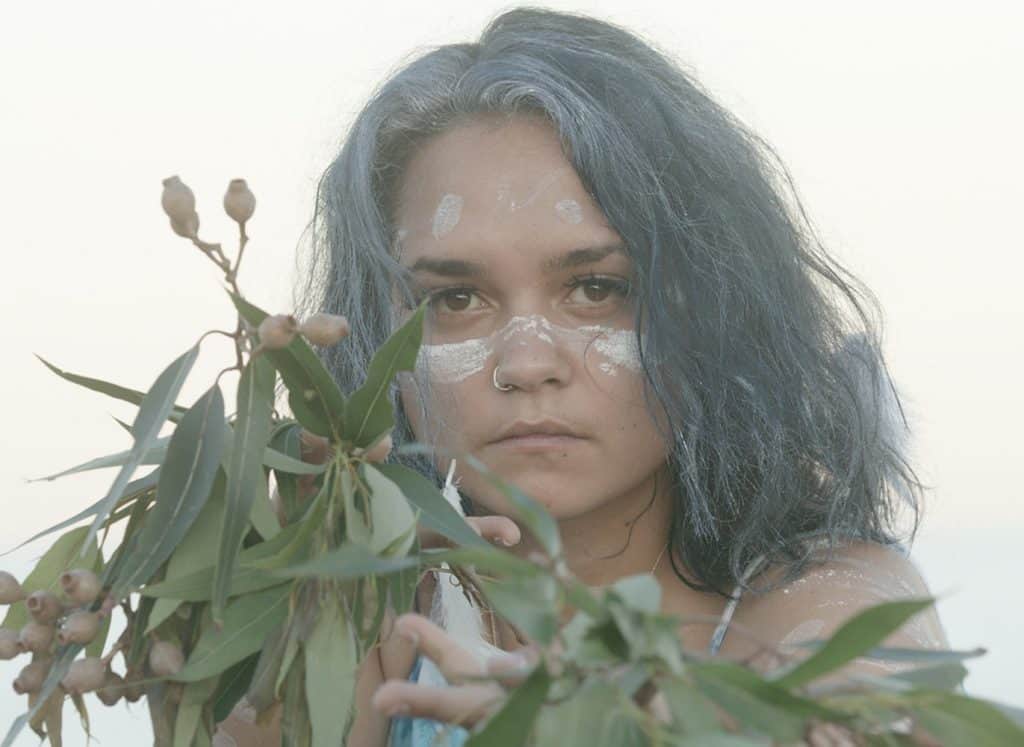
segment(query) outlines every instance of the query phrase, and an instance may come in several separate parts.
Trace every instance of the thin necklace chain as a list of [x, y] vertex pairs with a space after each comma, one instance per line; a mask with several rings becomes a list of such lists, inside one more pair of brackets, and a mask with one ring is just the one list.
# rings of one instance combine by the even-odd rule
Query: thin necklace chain
[[660, 563], [663, 556], [668, 547], [669, 543], [667, 542], [665, 546], [662, 550], [658, 557], [654, 566], [651, 571], [652, 575], [654, 573]]

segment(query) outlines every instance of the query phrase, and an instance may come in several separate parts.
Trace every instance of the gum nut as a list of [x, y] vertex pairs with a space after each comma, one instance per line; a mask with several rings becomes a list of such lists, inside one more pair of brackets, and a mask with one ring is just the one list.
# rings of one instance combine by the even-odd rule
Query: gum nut
[[199, 218], [197, 213], [193, 213], [180, 220], [173, 218], [169, 219], [173, 231], [178, 235], [187, 238], [196, 238], [198, 233], [199, 225]]
[[62, 611], [62, 607], [60, 601], [53, 593], [43, 590], [39, 590], [29, 595], [26, 600], [26, 606], [33, 619], [40, 623], [47, 624], [53, 623], [60, 615]]
[[367, 461], [374, 462], [383, 462], [389, 455], [393, 447], [393, 441], [392, 436], [388, 434], [376, 444], [366, 452], [365, 457]]
[[288, 346], [294, 338], [297, 328], [297, 322], [293, 316], [285, 314], [277, 314], [265, 318], [258, 327], [258, 332], [260, 343], [265, 349], [279, 349]]
[[253, 215], [255, 207], [255, 198], [244, 179], [233, 179], [229, 184], [228, 189], [223, 198], [223, 205], [227, 215], [237, 222], [243, 224]]
[[87, 644], [94, 640], [99, 630], [100, 620], [98, 613], [80, 610], [69, 615], [58, 632], [58, 641], [61, 646], [71, 643]]
[[18, 639], [20, 645], [23, 650], [35, 653], [43, 653], [49, 650], [54, 638], [55, 630], [51, 625], [44, 624], [34, 621], [30, 621], [20, 630]]
[[169, 677], [178, 673], [184, 667], [184, 656], [180, 647], [168, 641], [158, 641], [151, 647], [149, 655], [149, 665], [155, 677]]
[[104, 681], [103, 686], [96, 691], [96, 696], [104, 705], [111, 706], [115, 705], [120, 699], [125, 691], [125, 681], [121, 676], [107, 669]]
[[13, 684], [14, 691], [18, 694], [34, 693], [39, 691], [49, 671], [51, 659], [40, 659], [31, 662], [22, 669], [14, 681]]
[[106, 676], [106, 664], [98, 657], [88, 657], [73, 662], [68, 672], [60, 683], [68, 693], [77, 694], [93, 691], [103, 686]]
[[74, 569], [62, 573], [60, 577], [60, 584], [65, 595], [73, 602], [79, 605], [91, 605], [99, 595], [101, 588], [100, 582], [95, 573], [86, 569]]
[[19, 632], [4, 628], [0, 628], [0, 660], [9, 660], [23, 652], [19, 642]]
[[145, 694], [145, 686], [138, 676], [126, 679], [123, 696], [127, 702], [134, 703], [141, 699]]
[[350, 329], [348, 320], [343, 316], [324, 313], [317, 313], [308, 318], [301, 324], [299, 331], [308, 341], [316, 345], [324, 347], [332, 346], [349, 335]]
[[161, 204], [166, 214], [174, 221], [185, 222], [195, 211], [195, 197], [190, 188], [182, 182], [178, 176], [174, 175], [163, 180], [163, 191], [161, 197]]
[[5, 571], [0, 571], [0, 604], [12, 604], [25, 598], [25, 595], [19, 582], [13, 575]]

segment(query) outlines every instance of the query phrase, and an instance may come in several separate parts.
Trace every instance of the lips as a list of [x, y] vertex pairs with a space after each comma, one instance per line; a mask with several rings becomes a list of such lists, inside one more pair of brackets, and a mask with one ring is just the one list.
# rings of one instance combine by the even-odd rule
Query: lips
[[529, 437], [552, 436], [583, 438], [580, 434], [566, 424], [556, 420], [547, 419], [539, 421], [527, 421], [517, 420], [502, 430], [493, 441], [498, 442], [509, 439]]

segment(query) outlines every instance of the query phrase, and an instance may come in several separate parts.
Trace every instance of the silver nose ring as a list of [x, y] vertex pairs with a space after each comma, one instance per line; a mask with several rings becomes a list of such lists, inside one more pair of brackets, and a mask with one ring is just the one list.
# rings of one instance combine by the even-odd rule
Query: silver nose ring
[[498, 366], [495, 366], [492, 376], [492, 380], [494, 385], [496, 389], [503, 392], [512, 390], [514, 387], [514, 385], [504, 385], [499, 384], [498, 379]]

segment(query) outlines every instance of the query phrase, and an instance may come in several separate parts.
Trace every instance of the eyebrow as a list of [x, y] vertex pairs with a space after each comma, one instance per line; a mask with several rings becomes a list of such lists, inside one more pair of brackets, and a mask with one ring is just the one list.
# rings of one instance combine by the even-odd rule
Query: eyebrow
[[[547, 259], [542, 266], [543, 272], [550, 273], [597, 262], [614, 253], [626, 254], [625, 246], [620, 242], [591, 247], [578, 248], [558, 256]], [[425, 272], [443, 276], [476, 278], [486, 275], [486, 265], [471, 260], [419, 257], [408, 269], [408, 273]]]

